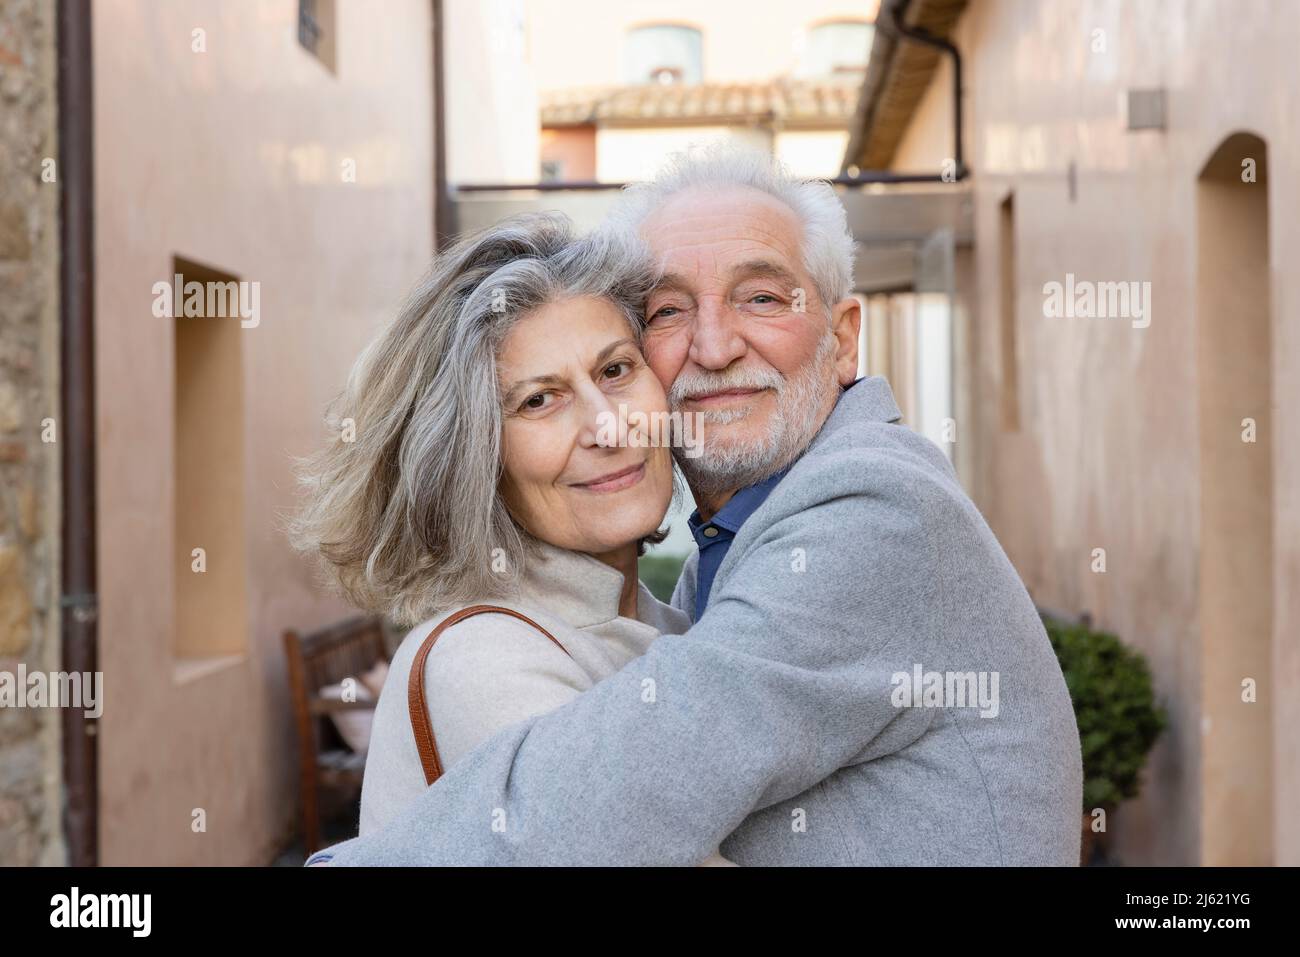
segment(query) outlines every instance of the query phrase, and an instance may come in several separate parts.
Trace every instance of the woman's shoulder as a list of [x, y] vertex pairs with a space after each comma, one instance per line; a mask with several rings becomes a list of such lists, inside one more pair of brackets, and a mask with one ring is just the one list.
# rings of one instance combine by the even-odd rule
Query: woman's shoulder
[[[528, 666], [566, 654], [556, 632], [561, 630], [557, 623], [535, 609], [498, 603], [493, 606], [503, 610], [487, 610], [463, 617], [444, 627], [429, 649], [425, 666], [426, 677], [440, 677], [449, 681], [472, 680], [515, 667]], [[411, 628], [403, 639], [394, 657], [393, 666], [408, 674], [420, 649], [433, 631], [474, 605], [446, 611]], [[547, 638], [548, 634], [557, 638], [559, 645]]]
[[[531, 625], [502, 613], [483, 613], [452, 623], [438, 636], [424, 662], [421, 676], [427, 717], [434, 731], [443, 767], [449, 766], [501, 728], [562, 704], [591, 684], [566, 656]], [[411, 627], [395, 651], [377, 709], [362, 795], [362, 832], [373, 831], [425, 787], [410, 716], [410, 682], [418, 650], [437, 627], [461, 609], [452, 609]], [[518, 609], [535, 620], [532, 610]]]

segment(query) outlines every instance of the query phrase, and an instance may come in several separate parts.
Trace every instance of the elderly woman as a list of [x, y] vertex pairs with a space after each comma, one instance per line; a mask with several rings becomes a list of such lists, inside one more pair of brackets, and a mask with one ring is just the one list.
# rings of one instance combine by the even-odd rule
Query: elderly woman
[[[660, 421], [668, 406], [663, 387], [647, 366], [637, 343], [651, 273], [637, 252], [610, 235], [575, 239], [559, 216], [514, 217], [458, 244], [438, 260], [391, 325], [363, 352], [331, 417], [340, 435], [303, 470], [309, 500], [292, 528], [296, 545], [320, 558], [350, 601], [412, 627], [395, 655], [377, 704], [362, 790], [360, 832], [375, 831], [442, 772], [503, 727], [562, 705], [644, 652], [659, 633], [685, 633], [689, 618], [657, 600], [637, 579], [637, 559], [647, 541], [655, 542], [674, 489], [672, 454], [660, 441], [609, 424]], [[703, 863], [727, 863], [715, 854]]]

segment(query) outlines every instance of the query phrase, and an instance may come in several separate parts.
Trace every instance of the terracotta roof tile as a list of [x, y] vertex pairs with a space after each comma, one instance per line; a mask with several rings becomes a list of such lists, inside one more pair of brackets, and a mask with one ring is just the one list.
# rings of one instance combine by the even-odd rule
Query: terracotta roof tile
[[551, 91], [541, 95], [541, 125], [546, 128], [579, 125], [622, 125], [682, 123], [771, 123], [833, 127], [845, 127], [852, 118], [861, 79], [851, 76], [844, 79], [802, 80], [783, 78], [760, 83], [712, 84], [658, 84]]

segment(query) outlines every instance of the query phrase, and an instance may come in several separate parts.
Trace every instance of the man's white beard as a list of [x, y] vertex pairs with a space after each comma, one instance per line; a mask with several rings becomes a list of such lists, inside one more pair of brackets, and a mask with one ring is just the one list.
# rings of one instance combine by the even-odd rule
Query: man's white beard
[[727, 409], [702, 412], [706, 433], [701, 454], [689, 459], [675, 447], [677, 462], [697, 498], [708, 498], [760, 482], [786, 466], [805, 450], [821, 427], [823, 407], [838, 385], [833, 364], [837, 341], [828, 328], [813, 358], [792, 376], [786, 379], [773, 369], [752, 370], [744, 368], [720, 372], [698, 372], [680, 375], [669, 390], [670, 407], [677, 411], [687, 396], [730, 389], [770, 388], [775, 392], [776, 404], [767, 434], [744, 439], [715, 440], [708, 435], [709, 425], [725, 425], [752, 415], [752, 408]]

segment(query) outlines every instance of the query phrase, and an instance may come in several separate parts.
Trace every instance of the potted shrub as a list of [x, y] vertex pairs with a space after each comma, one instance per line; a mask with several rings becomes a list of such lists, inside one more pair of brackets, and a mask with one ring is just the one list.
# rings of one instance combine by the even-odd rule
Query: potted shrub
[[1167, 720], [1164, 710], [1156, 703], [1151, 675], [1145, 657], [1124, 645], [1114, 634], [1093, 631], [1087, 618], [1076, 624], [1043, 614], [1044, 625], [1061, 666], [1073, 705], [1080, 736], [1084, 779], [1083, 789], [1081, 865], [1088, 865], [1095, 851], [1097, 834], [1092, 830], [1093, 809], [1105, 809], [1107, 823], [1118, 804], [1138, 793], [1140, 772], [1152, 747]]

